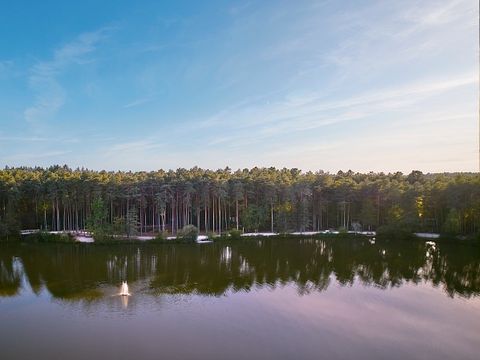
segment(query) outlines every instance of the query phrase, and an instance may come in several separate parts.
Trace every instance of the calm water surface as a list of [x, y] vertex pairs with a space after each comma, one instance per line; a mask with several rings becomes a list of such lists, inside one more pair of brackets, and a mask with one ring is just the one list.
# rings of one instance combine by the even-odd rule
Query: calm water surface
[[[442, 243], [432, 246], [419, 241], [385, 241], [372, 244], [367, 240], [300, 240], [296, 239], [274, 240], [266, 239], [196, 245], [93, 246], [89, 245], [0, 245], [0, 359], [7, 359], [388, 359], [479, 359], [480, 350], [480, 248], [476, 246]], [[132, 297], [117, 296], [122, 280], [128, 280]]]

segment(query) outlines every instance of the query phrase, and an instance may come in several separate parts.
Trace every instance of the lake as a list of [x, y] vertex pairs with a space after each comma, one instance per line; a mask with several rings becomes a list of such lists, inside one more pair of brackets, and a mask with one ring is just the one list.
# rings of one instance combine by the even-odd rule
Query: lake
[[[9, 359], [416, 359], [479, 359], [480, 350], [480, 246], [445, 242], [430, 245], [422, 241], [377, 241], [372, 243], [366, 239], [292, 239], [257, 239], [196, 245], [176, 244], [156, 245], [0, 244], [0, 359]], [[127, 280], [131, 297], [118, 296], [122, 280]]]

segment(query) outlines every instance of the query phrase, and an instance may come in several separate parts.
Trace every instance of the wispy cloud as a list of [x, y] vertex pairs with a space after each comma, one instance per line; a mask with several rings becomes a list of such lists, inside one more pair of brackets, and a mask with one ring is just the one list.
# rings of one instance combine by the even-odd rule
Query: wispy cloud
[[116, 143], [110, 146], [103, 152], [104, 156], [109, 157], [116, 157], [120, 158], [126, 154], [135, 155], [144, 154], [149, 151], [163, 147], [163, 144], [151, 139], [144, 139], [138, 140], [124, 142], [120, 143]]
[[336, 46], [327, 51], [320, 54], [321, 60], [330, 65], [340, 81], [348, 82], [355, 78], [363, 80], [367, 77], [374, 77], [387, 71], [401, 71], [408, 73], [404, 66], [420, 66], [414, 61], [427, 62], [436, 56], [435, 63], [441, 62], [441, 58], [453, 58], [465, 49], [465, 44], [470, 40], [464, 36], [467, 28], [473, 31], [478, 25], [473, 19], [472, 14], [477, 12], [475, 3], [469, 0], [425, 1], [420, 2], [406, 0], [401, 2], [379, 2], [372, 6], [366, 6], [352, 11], [344, 12], [331, 18], [331, 32], [339, 35], [341, 39]]
[[98, 44], [108, 36], [112, 29], [110, 28], [103, 28], [98, 31], [80, 34], [74, 41], [70, 42], [55, 50], [51, 59], [37, 62], [30, 70], [29, 82], [29, 86], [34, 93], [34, 104], [24, 110], [24, 118], [29, 122], [35, 122], [49, 117], [53, 115], [62, 107], [65, 102], [67, 94], [58, 79], [59, 75], [72, 65], [81, 65], [94, 61], [87, 56], [95, 50]]
[[168, 156], [166, 156], [166, 144], [161, 140], [148, 137], [148, 138], [132, 140], [126, 139], [113, 139], [102, 141], [103, 144], [97, 148], [92, 150], [92, 157], [89, 162], [89, 167], [98, 169], [121, 170], [139, 170], [160, 168]]
[[74, 138], [69, 138], [54, 136], [47, 137], [43, 136], [4, 136], [0, 135], [0, 141], [7, 142], [23, 142], [27, 143], [34, 142], [46, 142], [69, 143], [78, 143], [80, 139]]
[[[269, 26], [274, 27], [281, 23], [281, 41], [270, 41], [264, 46], [261, 42], [260, 59], [276, 69], [282, 63], [286, 69], [273, 79], [267, 78], [283, 96], [264, 96], [264, 101], [241, 102], [228, 110], [223, 109], [201, 123], [200, 127], [225, 127], [239, 129], [260, 126], [248, 139], [257, 138], [265, 131], [277, 134], [281, 128], [297, 130], [317, 127], [343, 121], [347, 121], [377, 113], [404, 108], [431, 96], [476, 82], [477, 74], [455, 75], [459, 68], [450, 70], [446, 65], [445, 78], [439, 78], [437, 71], [422, 71], [422, 82], [414, 82], [419, 76], [413, 74], [412, 69], [432, 68], [431, 64], [442, 62], [436, 56], [447, 58], [448, 52], [459, 53], [470, 50], [462, 44], [456, 45], [466, 32], [464, 26], [473, 26], [471, 14], [474, 7], [469, 0], [452, 0], [443, 2], [431, 1], [422, 2], [406, 1], [401, 3], [375, 2], [367, 6], [339, 7], [340, 10], [325, 18], [323, 7], [329, 3], [322, 3], [322, 8], [300, 7], [292, 12], [273, 10], [269, 17]], [[234, 57], [227, 59], [219, 68], [223, 81], [228, 86], [235, 83], [239, 88], [246, 79], [250, 82], [249, 70], [255, 72], [260, 58], [236, 53]], [[232, 37], [255, 25], [264, 13], [256, 11], [238, 19], [232, 32]], [[260, 129], [269, 124], [276, 124], [272, 129]], [[291, 94], [292, 88], [302, 95]], [[254, 98], [261, 99], [261, 95], [253, 93]], [[277, 77], [283, 80], [277, 86]], [[221, 138], [230, 139], [232, 134]], [[424, 64], [414, 64], [417, 60]], [[471, 66], [461, 68], [471, 70]], [[400, 83], [408, 83], [403, 88]], [[326, 98], [336, 99], [329, 102]], [[264, 70], [270, 72], [267, 65]]]
[[149, 98], [139, 98], [141, 99], [137, 99], [123, 106], [123, 108], [128, 108], [135, 107], [149, 102], [152, 100]]
[[45, 142], [53, 140], [50, 138], [34, 136], [0, 136], [0, 141], [9, 142]]
[[24, 153], [20, 153], [5, 157], [1, 160], [6, 163], [11, 162], [30, 162], [33, 160], [44, 159], [49, 158], [53, 158], [57, 161], [57, 157], [71, 153], [71, 151], [44, 151], [46, 152]]
[[[2, 119], [11, 119], [0, 133], [3, 155], [20, 152], [18, 163], [35, 163], [35, 156], [56, 155], [78, 165], [101, 168], [145, 169], [200, 165], [205, 167], [270, 165], [333, 169], [345, 168], [389, 170], [410, 165], [429, 170], [442, 166], [438, 158], [458, 160], [457, 170], [475, 168], [470, 160], [460, 160], [470, 153], [476, 132], [469, 124], [474, 122], [478, 75], [477, 61], [478, 3], [468, 0], [423, 0], [350, 2], [340, 5], [334, 1], [308, 1], [293, 4], [289, 1], [248, 3], [215, 7], [215, 11], [198, 11], [193, 7], [181, 18], [158, 19], [153, 13], [142, 18], [125, 13], [125, 35], [118, 38], [122, 42], [106, 41], [112, 29], [105, 29], [81, 35], [53, 51], [50, 56], [42, 57], [26, 72], [19, 62], [0, 61], [0, 76], [13, 74], [13, 69], [27, 75], [33, 100], [24, 107], [24, 98], [15, 98], [20, 91], [12, 91], [10, 108], [2, 107]], [[42, 120], [55, 119], [61, 108], [65, 124], [52, 124]], [[23, 116], [35, 131], [27, 131], [16, 125]], [[80, 138], [82, 143], [75, 146], [67, 144], [69, 136]], [[100, 71], [92, 71], [88, 65], [93, 62]], [[61, 155], [66, 148], [75, 150], [67, 155]], [[2, 104], [10, 105], [9, 97], [4, 97]], [[59, 138], [52, 142], [50, 133]], [[79, 89], [78, 98], [71, 95]]]
[[411, 30], [416, 31], [423, 30], [432, 26], [442, 26], [463, 18], [467, 14], [469, 10], [473, 10], [472, 3], [464, 0], [450, 0], [450, 1], [427, 3], [427, 2], [422, 6], [409, 7], [400, 12], [400, 17], [415, 25]]
[[316, 128], [330, 124], [362, 118], [373, 115], [401, 109], [414, 103], [420, 102], [428, 98], [463, 86], [476, 84], [476, 74], [468, 73], [456, 77], [417, 82], [391, 88], [379, 89], [340, 100], [325, 101], [325, 94], [309, 94], [305, 96], [293, 96], [271, 103], [245, 105], [241, 108], [236, 108], [229, 111], [222, 111], [201, 123], [201, 127], [217, 127], [221, 126], [240, 129], [255, 127], [259, 130], [267, 126], [272, 133], [297, 131]]
[[8, 75], [9, 71], [13, 68], [14, 62], [10, 60], [0, 60], [0, 77]]
[[472, 117], [465, 119], [445, 117], [437, 120], [443, 122], [442, 126], [437, 126], [432, 130], [431, 124], [421, 121], [423, 116], [419, 114], [411, 118], [408, 124], [402, 123], [387, 126], [391, 135], [386, 136], [381, 128], [372, 128], [365, 134], [358, 136], [355, 132], [345, 131], [342, 137], [338, 137], [315, 139], [306, 139], [301, 142], [291, 143], [284, 146], [274, 146], [269, 152], [258, 158], [259, 165], [291, 166], [297, 166], [304, 169], [314, 170], [319, 168], [332, 170], [377, 171], [398, 171], [408, 172], [414, 169], [421, 169], [425, 171], [457, 171], [474, 168], [476, 162], [475, 157], [476, 148], [474, 140], [464, 142], [474, 128]]

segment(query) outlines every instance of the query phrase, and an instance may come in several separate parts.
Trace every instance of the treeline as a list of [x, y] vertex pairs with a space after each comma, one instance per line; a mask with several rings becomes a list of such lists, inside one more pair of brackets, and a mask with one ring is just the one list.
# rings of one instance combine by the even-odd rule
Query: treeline
[[0, 236], [16, 234], [20, 229], [81, 230], [87, 228], [95, 210], [97, 216], [94, 221], [112, 225], [121, 223], [132, 225], [138, 233], [169, 232], [175, 234], [185, 225], [193, 224], [202, 232], [224, 233], [228, 230], [287, 232], [294, 231], [315, 231], [327, 229], [356, 230], [400, 229], [404, 231], [429, 231], [456, 234], [471, 234], [479, 232], [480, 216], [480, 176], [474, 173], [442, 174], [424, 174], [416, 170], [407, 175], [400, 173], [355, 173], [351, 171], [334, 174], [322, 172], [303, 172], [297, 169], [256, 168], [233, 171], [229, 168], [213, 171], [198, 168], [148, 172], [112, 172], [81, 169], [73, 170], [66, 166], [54, 166], [47, 168], [6, 168], [0, 171]]

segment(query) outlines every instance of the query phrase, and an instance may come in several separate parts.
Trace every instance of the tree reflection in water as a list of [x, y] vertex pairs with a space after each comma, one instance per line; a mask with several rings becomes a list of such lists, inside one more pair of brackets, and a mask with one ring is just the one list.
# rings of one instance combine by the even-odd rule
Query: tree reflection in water
[[131, 284], [144, 283], [143, 291], [156, 295], [165, 294], [194, 294], [220, 296], [229, 291], [237, 292], [266, 287], [273, 288], [289, 285], [295, 286], [300, 295], [316, 291], [324, 291], [334, 282], [344, 286], [350, 286], [357, 282], [363, 285], [386, 289], [408, 283], [430, 282], [434, 286], [442, 288], [448, 296], [470, 297], [480, 295], [480, 247], [468, 244], [440, 243], [433, 247], [420, 241], [377, 241], [373, 245], [366, 239], [334, 239], [330, 240], [308, 239], [261, 239], [203, 245], [141, 245], [109, 246], [54, 244], [25, 245], [15, 244], [5, 244], [0, 247], [0, 297], [17, 296], [23, 287], [29, 285], [34, 293], [38, 294], [45, 288], [55, 299], [68, 300], [95, 301], [106, 296], [125, 279]]

